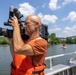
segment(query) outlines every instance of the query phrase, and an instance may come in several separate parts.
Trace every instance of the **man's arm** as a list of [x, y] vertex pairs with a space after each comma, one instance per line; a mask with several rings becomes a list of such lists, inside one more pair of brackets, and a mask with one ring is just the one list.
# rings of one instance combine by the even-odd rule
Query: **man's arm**
[[20, 30], [17, 26], [16, 28], [15, 26], [13, 34], [14, 45], [14, 49], [16, 53], [27, 55], [34, 55], [32, 47], [28, 44], [25, 44], [22, 39], [20, 34]]
[[16, 17], [13, 17], [11, 21], [10, 19], [11, 25], [12, 25], [14, 30], [13, 33], [13, 38], [14, 50], [16, 53], [27, 55], [34, 55], [34, 53], [32, 47], [29, 45], [24, 43], [22, 39], [20, 34], [20, 30], [18, 21]]
[[12, 38], [8, 38], [10, 46], [10, 51], [13, 59], [14, 53], [13, 43], [13, 39]]

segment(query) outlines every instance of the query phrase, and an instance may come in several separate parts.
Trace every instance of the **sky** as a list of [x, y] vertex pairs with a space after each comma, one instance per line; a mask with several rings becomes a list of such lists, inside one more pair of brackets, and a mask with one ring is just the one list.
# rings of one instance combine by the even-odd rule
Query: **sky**
[[18, 8], [18, 9], [21, 13], [22, 15], [23, 13], [23, 19], [25, 20], [27, 15], [33, 14], [39, 16], [41, 19], [42, 23], [48, 26], [48, 30], [49, 34], [54, 33], [55, 33], [57, 37], [63, 37], [76, 36], [76, 0], [0, 0], [0, 27], [5, 28], [9, 28], [9, 26], [4, 26], [4, 22], [7, 22], [9, 15], [9, 9], [12, 5], [14, 8]]

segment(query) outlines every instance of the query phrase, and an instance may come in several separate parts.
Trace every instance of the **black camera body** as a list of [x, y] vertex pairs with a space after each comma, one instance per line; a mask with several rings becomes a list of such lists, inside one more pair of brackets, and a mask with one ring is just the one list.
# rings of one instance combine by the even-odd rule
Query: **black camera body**
[[4, 25], [9, 26], [10, 26], [10, 24], [9, 19], [10, 19], [15, 16], [16, 16], [21, 26], [22, 23], [20, 22], [22, 22], [21, 19], [23, 16], [18, 10], [17, 8], [11, 7], [10, 6], [9, 17], [8, 22], [4, 22]]
[[[11, 7], [10, 6], [9, 14], [9, 18], [7, 22], [4, 22], [4, 25], [7, 26], [11, 26], [9, 20], [10, 19], [14, 16], [16, 16], [20, 25], [20, 33], [23, 40], [25, 40], [29, 39], [29, 36], [27, 35], [25, 35], [25, 29], [23, 27], [23, 22], [25, 22], [20, 19], [24, 16], [17, 10], [19, 9]], [[3, 36], [11, 38], [13, 37], [13, 30], [9, 29], [3, 28], [0, 27], [0, 36]], [[47, 26], [43, 24], [42, 24], [40, 28], [40, 36], [46, 40], [48, 40], [48, 26]]]
[[[7, 22], [4, 22], [4, 25], [7, 26], [11, 26], [9, 20], [10, 19], [15, 16], [16, 16], [20, 25], [20, 33], [23, 40], [30, 38], [28, 37], [30, 36], [25, 35], [25, 29], [23, 29], [23, 24], [21, 23], [25, 22], [20, 19], [24, 16], [20, 13], [20, 10], [19, 12], [17, 8], [10, 7], [9, 12], [9, 18]], [[13, 37], [13, 30], [11, 29], [1, 28], [0, 26], [0, 36], [3, 36], [11, 38]]]

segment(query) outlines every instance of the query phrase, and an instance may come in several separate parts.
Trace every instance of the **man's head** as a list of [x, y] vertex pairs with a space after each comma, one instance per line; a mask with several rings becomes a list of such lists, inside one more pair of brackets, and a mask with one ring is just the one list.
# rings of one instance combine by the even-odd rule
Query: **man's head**
[[25, 23], [24, 28], [25, 26], [25, 34], [29, 35], [29, 36], [35, 33], [39, 33], [40, 28], [41, 24], [41, 20], [38, 16], [32, 15], [30, 15], [26, 17]]

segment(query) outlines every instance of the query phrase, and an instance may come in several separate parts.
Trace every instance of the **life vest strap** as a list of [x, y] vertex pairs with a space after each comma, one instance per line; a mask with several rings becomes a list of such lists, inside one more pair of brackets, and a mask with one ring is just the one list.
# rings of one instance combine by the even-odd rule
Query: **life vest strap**
[[44, 69], [37, 71], [33, 71], [32, 74], [38, 74], [39, 75], [45, 70]]

